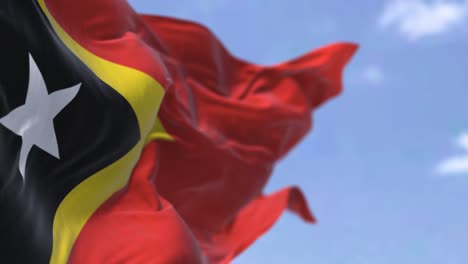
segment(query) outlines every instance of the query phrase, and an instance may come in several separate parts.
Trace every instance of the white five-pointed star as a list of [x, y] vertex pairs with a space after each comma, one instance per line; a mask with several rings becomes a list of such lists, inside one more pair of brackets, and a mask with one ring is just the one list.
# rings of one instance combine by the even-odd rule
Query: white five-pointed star
[[25, 171], [27, 158], [31, 148], [35, 145], [58, 159], [60, 158], [58, 145], [54, 127], [53, 119], [72, 101], [80, 89], [81, 83], [69, 88], [61, 90], [48, 94], [47, 88], [41, 73], [31, 55], [29, 55], [29, 84], [25, 104], [13, 110], [7, 115], [0, 119], [1, 124], [16, 134], [22, 137], [22, 146], [20, 151], [19, 166], [19, 170], [24, 181], [25, 177]]

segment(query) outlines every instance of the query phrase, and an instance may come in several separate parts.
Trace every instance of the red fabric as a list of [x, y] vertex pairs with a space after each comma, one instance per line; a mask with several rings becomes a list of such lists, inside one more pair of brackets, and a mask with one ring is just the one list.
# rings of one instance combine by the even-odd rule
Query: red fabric
[[154, 178], [157, 177], [158, 165], [157, 161], [158, 157], [156, 142], [146, 146], [132, 174], [131, 179], [127, 187], [114, 195], [100, 207], [88, 221], [75, 243], [68, 262], [74, 264], [155, 263], [194, 264], [203, 263], [203, 257], [192, 233], [169, 202], [159, 196], [154, 185]]
[[169, 77], [163, 61], [161, 57], [164, 53], [164, 49], [161, 45], [159, 40], [148, 28], [137, 13], [133, 10], [126, 0], [84, 0], [76, 1], [44, 0], [48, 9], [55, 19], [66, 32], [78, 43], [89, 51], [107, 60], [145, 72], [160, 82], [163, 87], [167, 89]]
[[308, 208], [305, 200], [300, 190], [294, 186], [289, 188], [285, 188], [271, 195], [265, 196], [262, 195], [249, 203], [246, 207], [239, 211], [234, 219], [222, 229], [216, 232], [208, 233], [202, 230], [197, 232], [200, 229], [195, 229], [196, 234], [199, 240], [202, 250], [209, 258], [211, 263], [228, 263], [249, 246], [273, 225], [281, 215], [285, 209], [289, 209], [308, 222], [313, 222], [315, 221]]
[[327, 46], [293, 60], [270, 67], [264, 67], [242, 61], [229, 54], [211, 32], [198, 24], [167, 18], [147, 16], [143, 18], [165, 46], [171, 57], [166, 63], [174, 81], [173, 88], [168, 90], [160, 110], [160, 117], [166, 129], [175, 138], [175, 142], [158, 142], [160, 149], [160, 168], [155, 183], [161, 195], [170, 201], [197, 236], [204, 252], [213, 264], [228, 262], [273, 225], [275, 221], [285, 209], [290, 208], [308, 222], [315, 222], [298, 188], [287, 188], [269, 196], [262, 196], [262, 190], [271, 174], [275, 162], [286, 154], [311, 128], [311, 111], [341, 91], [343, 68], [357, 48], [354, 44], [340, 43]]
[[238, 59], [229, 54], [211, 32], [199, 24], [168, 18], [137, 15], [124, 0], [72, 1], [46, 0], [47, 5], [58, 22], [78, 43], [98, 56], [148, 73], [163, 84], [167, 92], [158, 115], [166, 129], [176, 140], [172, 142], [156, 141], [147, 146], [127, 188], [116, 194], [97, 210], [85, 226], [75, 244], [70, 259], [72, 263], [200, 263], [206, 256], [208, 263], [227, 263], [270, 228], [285, 209], [290, 209], [308, 222], [315, 222], [298, 187], [286, 188], [268, 196], [261, 194], [277, 160], [284, 156], [311, 128], [311, 112], [332, 97], [340, 93], [342, 86], [342, 70], [357, 48], [356, 44], [340, 43], [327, 46], [290, 61], [273, 66], [259, 66]]

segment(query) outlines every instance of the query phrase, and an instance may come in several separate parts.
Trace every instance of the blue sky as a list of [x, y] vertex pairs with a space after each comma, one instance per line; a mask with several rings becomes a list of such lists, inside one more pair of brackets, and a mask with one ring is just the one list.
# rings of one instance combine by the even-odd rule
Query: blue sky
[[345, 72], [345, 91], [340, 97], [328, 103], [314, 114], [315, 129], [288, 157], [279, 163], [267, 188], [267, 193], [291, 184], [302, 187], [319, 222], [316, 226], [305, 224], [291, 214], [285, 214], [272, 230], [235, 261], [235, 263], [394, 264], [468, 264], [468, 213], [465, 204], [468, 199], [468, 133], [468, 73], [468, 25], [468, 1], [444, 0], [435, 1], [415, 0], [372, 1], [368, 0], [343, 1], [283, 0], [253, 1], [197, 0], [161, 1], [131, 0], [131, 4], [140, 12], [166, 15], [198, 21], [210, 27], [234, 54], [257, 63], [267, 64], [279, 62], [329, 43], [343, 40], [357, 42], [362, 46]]

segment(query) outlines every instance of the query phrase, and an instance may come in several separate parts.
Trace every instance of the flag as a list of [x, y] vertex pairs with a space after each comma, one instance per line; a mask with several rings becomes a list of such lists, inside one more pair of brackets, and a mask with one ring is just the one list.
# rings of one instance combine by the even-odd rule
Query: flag
[[0, 65], [0, 122], [1, 162], [0, 207], [3, 216], [0, 221], [2, 257], [15, 263], [228, 263], [271, 227], [284, 210], [289, 209], [310, 223], [316, 222], [299, 188], [287, 187], [272, 194], [264, 194], [263, 189], [275, 165], [310, 129], [312, 111], [342, 91], [342, 69], [358, 47], [353, 43], [338, 43], [329, 45], [292, 60], [272, 66], [261, 66], [241, 60], [231, 55], [208, 29], [196, 23], [164, 17], [141, 15], [134, 12], [125, 0], [71, 1], [43, 0], [31, 1], [5, 0], [0, 5], [0, 29], [3, 39]]
[[[153, 127], [164, 92], [166, 71], [161, 61], [153, 57], [153, 49], [137, 46], [142, 37], [131, 39], [111, 51], [134, 64], [142, 65], [145, 69], [128, 66], [119, 61], [115, 62], [79, 44], [66, 32], [75, 31], [64, 24], [59, 24], [46, 6], [54, 3], [43, 1], [8, 0], [0, 2], [0, 57], [0, 250], [2, 263], [66, 263], [74, 242], [83, 226], [96, 209], [114, 193], [124, 188], [145, 144], [145, 137]], [[98, 17], [88, 17], [88, 22]]]

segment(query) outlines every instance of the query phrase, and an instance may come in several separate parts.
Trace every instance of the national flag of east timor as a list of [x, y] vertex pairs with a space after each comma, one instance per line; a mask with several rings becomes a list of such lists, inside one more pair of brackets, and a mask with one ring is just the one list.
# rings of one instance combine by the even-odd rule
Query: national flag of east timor
[[137, 263], [227, 264], [273, 225], [284, 210], [289, 209], [308, 222], [316, 221], [298, 187], [288, 187], [268, 195], [262, 192], [278, 160], [288, 153], [310, 129], [312, 111], [342, 91], [342, 70], [358, 47], [352, 43], [337, 43], [326, 46], [289, 61], [270, 66], [261, 66], [233, 57], [208, 29], [196, 23], [165, 17], [136, 14], [125, 0], [0, 0], [0, 263], [105, 264]]
[[[20, 0], [1, 0], [0, 5], [0, 245], [0, 263], [66, 263], [73, 245], [80, 231], [93, 212], [107, 199], [126, 184], [133, 168], [139, 157], [147, 135], [153, 127], [164, 91], [161, 85], [165, 80], [165, 70], [152, 49], [145, 48], [145, 41], [152, 41], [148, 36], [137, 35], [140, 25], [124, 20], [132, 17], [122, 16], [122, 21], [131, 25], [106, 24], [111, 26], [94, 29], [85, 33], [104, 36], [103, 43], [88, 43], [72, 36], [80, 33], [78, 25], [89, 21], [78, 20], [63, 25], [53, 14], [60, 14], [60, 5], [73, 5], [72, 1]], [[113, 43], [112, 36], [125, 27], [129, 35]], [[91, 46], [105, 51], [91, 50]], [[99, 5], [99, 1], [92, 1], [93, 5]], [[88, 0], [88, 8], [94, 8]]]

